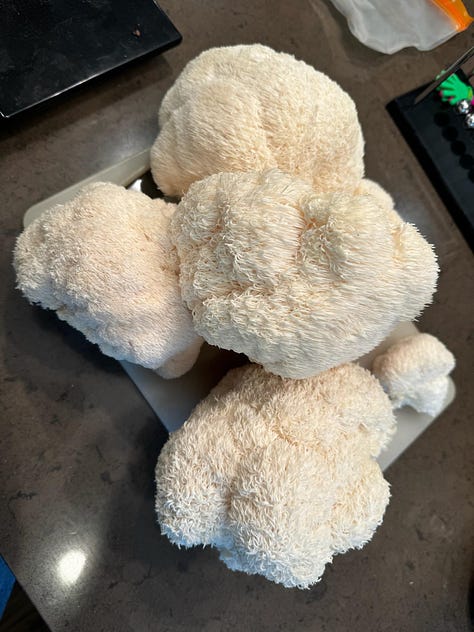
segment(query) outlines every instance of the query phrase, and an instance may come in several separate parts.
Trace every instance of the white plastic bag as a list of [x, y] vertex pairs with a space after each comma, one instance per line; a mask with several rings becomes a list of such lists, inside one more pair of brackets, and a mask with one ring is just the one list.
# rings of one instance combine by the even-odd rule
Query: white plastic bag
[[[367, 46], [380, 52], [391, 54], [407, 46], [413, 46], [420, 50], [431, 50], [468, 26], [472, 20], [459, 0], [450, 0], [450, 3], [437, 2], [433, 0], [331, 0], [335, 7], [347, 18], [349, 27], [354, 36]], [[438, 5], [446, 5], [444, 9]]]

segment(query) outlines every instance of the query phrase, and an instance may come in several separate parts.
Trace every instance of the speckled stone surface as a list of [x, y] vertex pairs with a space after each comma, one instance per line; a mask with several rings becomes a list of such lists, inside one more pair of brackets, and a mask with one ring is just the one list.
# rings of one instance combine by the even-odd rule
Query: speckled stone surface
[[[58, 103], [0, 128], [1, 390], [0, 409], [0, 551], [53, 631], [133, 632], [203, 630], [313, 631], [462, 632], [469, 631], [468, 590], [472, 570], [473, 498], [473, 440], [472, 411], [474, 407], [472, 335], [474, 283], [473, 257], [433, 188], [384, 109], [386, 101], [432, 78], [442, 67], [474, 43], [473, 29], [428, 54], [409, 49], [388, 57], [363, 47], [349, 34], [344, 19], [323, 0], [166, 1], [162, 4], [185, 38], [180, 47], [92, 84]], [[157, 131], [156, 110], [162, 96], [188, 60], [212, 45], [261, 42], [294, 54], [335, 78], [356, 100], [365, 134], [367, 173], [393, 193], [402, 214], [417, 225], [436, 245], [442, 271], [435, 301], [422, 317], [419, 327], [440, 337], [458, 357], [454, 378], [459, 392], [456, 401], [386, 473], [392, 487], [392, 498], [384, 522], [368, 547], [336, 558], [319, 584], [309, 591], [287, 590], [258, 577], [228, 572], [211, 549], [177, 550], [160, 534], [153, 512], [153, 469], [166, 434], [119, 365], [104, 356], [53, 315], [30, 306], [15, 290], [10, 256], [25, 210], [32, 204], [151, 144]], [[64, 560], [85, 561], [78, 579]]]

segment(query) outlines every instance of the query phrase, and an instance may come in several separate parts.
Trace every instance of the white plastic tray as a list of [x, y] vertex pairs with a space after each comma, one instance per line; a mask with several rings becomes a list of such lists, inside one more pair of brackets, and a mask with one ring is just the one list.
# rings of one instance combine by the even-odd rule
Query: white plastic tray
[[[168, 431], [172, 432], [182, 425], [194, 407], [231, 367], [242, 364], [242, 357], [204, 344], [196, 365], [191, 371], [182, 377], [174, 380], [165, 380], [152, 371], [127, 362], [121, 362], [122, 366]], [[141, 186], [141, 178], [149, 169], [149, 150], [146, 150], [92, 176], [31, 207], [25, 214], [24, 221], [25, 227], [45, 211], [55, 205], [63, 203], [70, 199], [83, 187], [91, 182], [106, 181], [140, 190]], [[388, 448], [378, 459], [382, 469], [387, 468], [436, 418], [426, 414], [420, 414], [408, 407], [396, 411], [397, 423], [397, 431]], [[369, 369], [373, 357], [401, 337], [417, 332], [416, 327], [411, 323], [402, 323], [379, 347], [358, 362]], [[443, 410], [451, 403], [455, 395], [455, 387], [450, 377], [449, 389]]]

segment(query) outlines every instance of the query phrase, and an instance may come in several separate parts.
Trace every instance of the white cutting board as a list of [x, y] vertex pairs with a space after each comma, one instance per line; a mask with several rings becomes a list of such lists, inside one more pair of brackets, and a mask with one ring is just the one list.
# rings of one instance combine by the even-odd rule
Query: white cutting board
[[[122, 366], [168, 431], [172, 432], [183, 424], [196, 404], [207, 395], [210, 390], [231, 367], [244, 363], [245, 359], [241, 356], [204, 344], [198, 360], [190, 372], [180, 378], [169, 380], [165, 380], [152, 371], [128, 362], [121, 362]], [[69, 200], [83, 187], [91, 182], [106, 181], [138, 190], [141, 186], [141, 178], [149, 169], [149, 150], [145, 150], [68, 188], [33, 206], [25, 213], [24, 220], [25, 227], [45, 211], [56, 204], [61, 204]], [[435, 417], [418, 413], [408, 406], [396, 411], [397, 431], [388, 448], [378, 459], [382, 469], [386, 468], [434, 421]], [[373, 358], [391, 344], [400, 338], [418, 331], [413, 323], [401, 323], [379, 347], [359, 360], [360, 365], [370, 368]], [[455, 394], [455, 385], [449, 377], [449, 388], [443, 410], [453, 401]]]

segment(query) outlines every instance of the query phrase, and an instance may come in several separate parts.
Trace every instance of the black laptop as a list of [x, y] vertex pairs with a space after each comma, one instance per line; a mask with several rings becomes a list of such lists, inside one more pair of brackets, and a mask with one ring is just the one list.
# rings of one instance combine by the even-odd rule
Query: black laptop
[[161, 52], [181, 42], [180, 34], [165, 14], [153, 0], [0, 0], [0, 116], [7, 118], [45, 101], [106, 72], [151, 53]]

